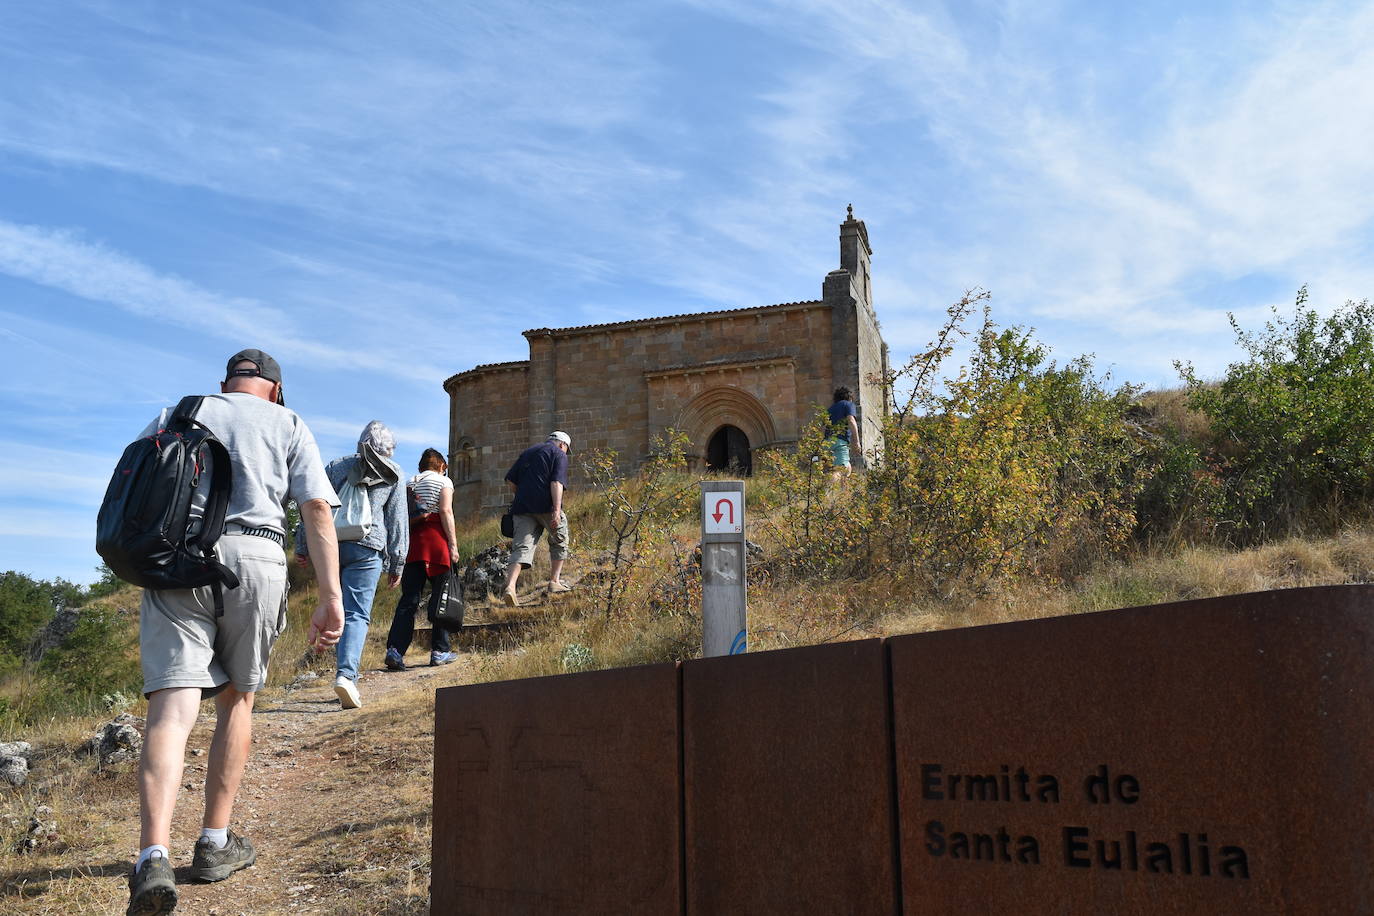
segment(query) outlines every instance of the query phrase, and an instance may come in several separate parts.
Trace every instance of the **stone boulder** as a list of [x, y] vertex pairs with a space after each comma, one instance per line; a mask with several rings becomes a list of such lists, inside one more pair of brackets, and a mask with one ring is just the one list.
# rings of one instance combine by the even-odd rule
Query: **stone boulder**
[[508, 546], [498, 543], [477, 554], [469, 563], [463, 579], [466, 598], [470, 600], [481, 600], [489, 596], [500, 596], [505, 588], [506, 570], [510, 555]]
[[0, 755], [0, 781], [14, 787], [23, 786], [27, 780], [29, 769], [29, 763], [25, 757], [14, 755]]
[[76, 627], [80, 618], [80, 609], [65, 607], [58, 610], [39, 633], [29, 650], [29, 656], [32, 661], [39, 661], [48, 650], [61, 646]]
[[30, 854], [42, 847], [56, 842], [59, 838], [57, 826], [51, 807], [40, 804], [29, 819], [27, 829], [16, 844], [15, 852], [21, 855]]
[[141, 720], [129, 714], [121, 714], [98, 730], [95, 735], [82, 745], [78, 752], [84, 755], [94, 755], [98, 756], [101, 767], [109, 766], [138, 758], [142, 744], [142, 735], [134, 725]]
[[32, 747], [29, 742], [20, 740], [21, 741], [4, 742], [0, 742], [0, 757], [9, 756], [15, 756], [27, 759], [32, 756]]

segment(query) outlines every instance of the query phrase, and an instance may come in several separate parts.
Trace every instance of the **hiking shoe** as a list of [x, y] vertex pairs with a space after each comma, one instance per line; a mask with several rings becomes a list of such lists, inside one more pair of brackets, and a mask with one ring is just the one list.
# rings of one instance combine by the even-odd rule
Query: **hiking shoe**
[[403, 671], [407, 669], [402, 656], [395, 648], [388, 648], [384, 660], [384, 665], [388, 670], [397, 671]]
[[507, 606], [514, 607], [519, 606], [520, 602], [515, 590], [513, 588], [505, 590], [503, 597], [504, 602]]
[[566, 593], [572, 591], [571, 587], [561, 582], [556, 582], [550, 581], [548, 588], [550, 594], [555, 594]]
[[449, 664], [457, 660], [457, 653], [450, 651], [448, 652], [437, 652], [431, 653], [430, 666], [437, 666]]
[[335, 691], [341, 703], [342, 709], [355, 709], [362, 705], [355, 681], [343, 676], [337, 676], [335, 683]]
[[130, 899], [125, 916], [155, 916], [172, 913], [178, 900], [173, 869], [165, 856], [155, 855], [147, 860], [141, 869], [129, 876]]
[[204, 882], [216, 882], [224, 879], [234, 872], [252, 865], [256, 860], [256, 852], [251, 842], [229, 830], [225, 847], [216, 848], [211, 840], [205, 837], [200, 838], [195, 845], [193, 860], [188, 876], [194, 880]]

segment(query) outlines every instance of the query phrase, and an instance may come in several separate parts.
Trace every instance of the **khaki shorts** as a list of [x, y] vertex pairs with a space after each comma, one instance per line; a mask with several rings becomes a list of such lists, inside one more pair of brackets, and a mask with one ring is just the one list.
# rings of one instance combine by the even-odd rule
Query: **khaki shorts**
[[518, 514], [513, 516], [513, 529], [512, 550], [508, 568], [518, 562], [523, 568], [529, 568], [532, 563], [535, 551], [535, 547], [545, 530], [549, 530], [550, 560], [562, 560], [568, 555], [569, 533], [566, 511], [560, 515], [560, 524], [555, 527], [552, 523], [552, 513], [540, 514]]
[[239, 576], [239, 587], [223, 590], [224, 616], [216, 618], [212, 589], [206, 587], [191, 589], [143, 590], [140, 619], [140, 650], [145, 696], [160, 689], [199, 686], [208, 697], [230, 682], [239, 692], [257, 692], [266, 686], [268, 658], [272, 645], [286, 626], [287, 575], [284, 549], [272, 540], [255, 536], [224, 534], [216, 544], [219, 559]]

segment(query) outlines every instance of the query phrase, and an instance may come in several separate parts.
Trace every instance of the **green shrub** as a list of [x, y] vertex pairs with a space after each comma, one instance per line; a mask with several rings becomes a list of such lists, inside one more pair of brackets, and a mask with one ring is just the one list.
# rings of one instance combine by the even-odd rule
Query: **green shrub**
[[1135, 523], [1134, 498], [1148, 475], [1141, 471], [1142, 450], [1128, 430], [1124, 417], [1136, 390], [1128, 386], [1109, 390], [1108, 377], [1096, 378], [1086, 356], [1059, 367], [1024, 328], [997, 330], [985, 305], [983, 323], [974, 340], [968, 366], [953, 377], [912, 391], [913, 420], [895, 422], [905, 411], [899, 409], [885, 431], [887, 454], [882, 466], [870, 473], [870, 504], [884, 513], [882, 540], [903, 549], [895, 559], [933, 595], [960, 589], [981, 590], [999, 578], [1021, 574], [1050, 580], [1078, 573], [1094, 560], [1124, 548]]
[[[885, 449], [872, 469], [852, 480], [829, 480], [822, 415], [806, 429], [795, 453], [764, 456], [770, 491], [779, 494], [770, 534], [782, 553], [779, 563], [787, 571], [813, 578], [853, 578], [885, 571], [913, 581], [922, 592], [943, 597], [958, 591], [979, 592], [998, 579], [1021, 574], [1052, 580], [1077, 574], [1092, 563], [1127, 546], [1135, 523], [1135, 499], [1149, 477], [1148, 459], [1125, 419], [1136, 390], [1129, 386], [1109, 390], [1107, 377], [1097, 378], [1086, 356], [1058, 366], [1028, 330], [996, 328], [984, 303], [982, 326], [971, 336], [962, 327], [986, 293], [971, 293], [951, 308], [947, 324], [930, 348], [887, 379], [890, 392], [904, 386], [906, 393], [884, 422]], [[952, 376], [941, 377], [940, 369], [959, 339], [969, 337], [973, 344], [968, 364]]]
[[60, 686], [72, 696], [74, 702], [88, 704], [98, 700], [101, 695], [120, 693], [138, 693], [141, 682], [141, 671], [138, 658], [138, 632], [134, 621], [112, 609], [93, 604], [83, 610], [73, 631], [60, 646], [46, 652], [38, 666], [38, 672]]
[[1299, 291], [1291, 319], [1280, 316], [1276, 308], [1261, 332], [1246, 332], [1232, 315], [1231, 325], [1248, 358], [1230, 365], [1219, 384], [1208, 384], [1187, 364], [1177, 364], [1188, 386], [1190, 404], [1208, 416], [1217, 446], [1213, 457], [1221, 473], [1221, 530], [1231, 541], [1242, 544], [1303, 531], [1332, 531], [1349, 512], [1365, 510], [1374, 499], [1374, 309], [1368, 301], [1349, 302], [1325, 318], [1307, 304], [1306, 287]]
[[20, 572], [7, 571], [0, 574], [0, 676], [12, 674], [23, 665], [40, 630], [56, 614], [71, 606], [79, 605], [84, 598], [82, 587], [59, 578], [53, 581], [35, 579]]
[[668, 605], [677, 608], [683, 598], [675, 572], [682, 568], [675, 554], [667, 568], [659, 569], [666, 554], [672, 554], [674, 527], [688, 518], [697, 504], [697, 479], [681, 472], [688, 441], [686, 435], [669, 428], [652, 440], [650, 455], [632, 478], [624, 473], [618, 455], [612, 450], [591, 450], [582, 460], [596, 493], [601, 525], [587, 533], [605, 537], [607, 564], [597, 599], [606, 618], [627, 611], [631, 605], [647, 603], [662, 606], [666, 596]]
[[755, 476], [763, 486], [751, 487], [752, 499], [762, 510], [762, 532], [778, 557], [773, 569], [790, 577], [823, 580], [851, 578], [867, 574], [875, 562], [871, 534], [874, 516], [862, 506], [863, 477], [835, 480], [831, 478], [831, 452], [827, 444], [830, 424], [827, 412], [817, 404], [813, 420], [804, 428], [794, 451], [770, 450], [757, 455]]
[[1165, 545], [1181, 545], [1208, 541], [1215, 532], [1221, 497], [1221, 479], [1208, 453], [1196, 443], [1187, 441], [1176, 427], [1164, 427], [1146, 447], [1153, 473], [1146, 479], [1137, 499], [1137, 537], [1144, 542]]

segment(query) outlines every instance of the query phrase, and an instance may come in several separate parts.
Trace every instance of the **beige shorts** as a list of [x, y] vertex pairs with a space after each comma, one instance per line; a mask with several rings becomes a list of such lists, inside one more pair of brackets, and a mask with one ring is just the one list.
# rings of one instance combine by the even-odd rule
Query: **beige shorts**
[[268, 660], [271, 647], [286, 625], [287, 572], [284, 549], [272, 540], [255, 536], [225, 534], [217, 543], [218, 558], [239, 576], [239, 587], [223, 590], [224, 615], [216, 618], [212, 590], [208, 587], [192, 589], [143, 590], [140, 619], [140, 650], [145, 696], [157, 690], [179, 687], [200, 687], [208, 697], [230, 682], [240, 692], [256, 692], [266, 687]]
[[513, 516], [513, 526], [512, 551], [508, 566], [518, 563], [524, 568], [529, 568], [532, 563], [535, 551], [535, 547], [545, 530], [549, 530], [550, 560], [562, 560], [568, 555], [569, 531], [566, 511], [560, 515], [560, 524], [555, 527], [552, 523], [552, 513], [540, 514], [519, 514]]

